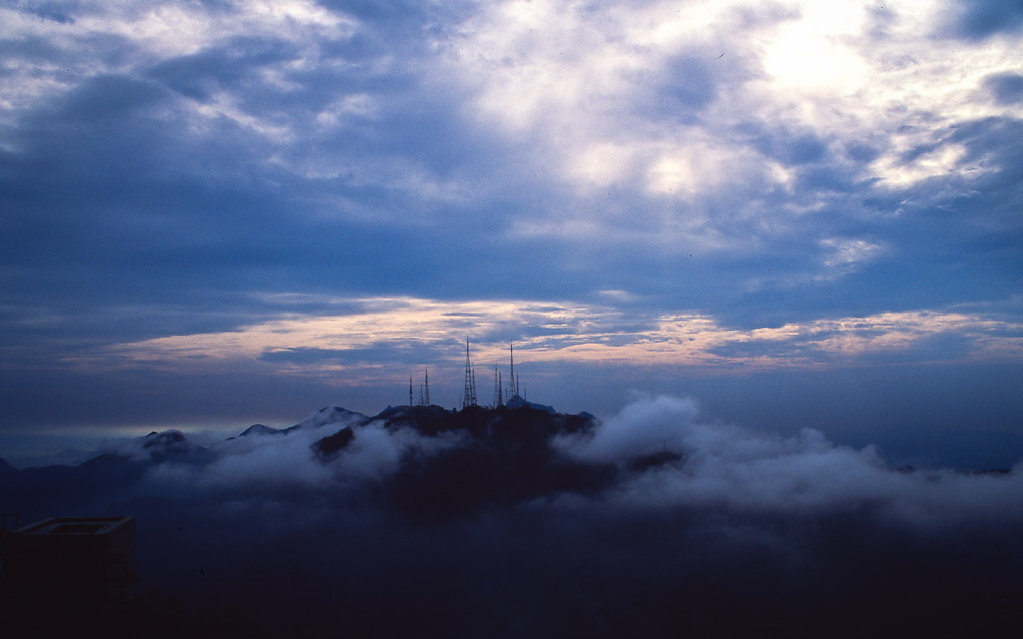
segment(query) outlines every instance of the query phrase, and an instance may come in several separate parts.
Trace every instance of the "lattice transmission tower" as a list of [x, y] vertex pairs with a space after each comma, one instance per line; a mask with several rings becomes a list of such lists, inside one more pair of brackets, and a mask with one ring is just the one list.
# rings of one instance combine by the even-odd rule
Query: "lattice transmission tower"
[[465, 379], [463, 402], [463, 409], [468, 407], [477, 405], [477, 397], [474, 371], [470, 360], [469, 341], [467, 335], [466, 340], [466, 356]]
[[513, 397], [520, 394], [518, 377], [516, 375], [514, 365], [514, 352], [513, 343], [509, 342], [510, 358], [510, 378], [508, 383], [508, 387], [506, 395], [509, 400]]

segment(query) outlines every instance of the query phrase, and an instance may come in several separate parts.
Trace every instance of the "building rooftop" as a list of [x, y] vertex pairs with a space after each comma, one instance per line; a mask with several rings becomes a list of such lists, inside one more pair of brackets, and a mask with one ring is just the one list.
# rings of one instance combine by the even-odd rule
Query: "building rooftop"
[[128, 516], [120, 516], [116, 517], [58, 517], [46, 519], [16, 531], [18, 534], [38, 536], [45, 535], [103, 535], [112, 533], [123, 527], [131, 525], [134, 521], [134, 517]]

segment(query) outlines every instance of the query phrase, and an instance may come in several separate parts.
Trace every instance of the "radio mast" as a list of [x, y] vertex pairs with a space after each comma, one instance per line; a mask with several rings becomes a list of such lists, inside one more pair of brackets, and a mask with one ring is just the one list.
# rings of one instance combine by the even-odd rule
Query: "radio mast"
[[429, 383], [428, 368], [424, 368], [425, 380], [425, 388], [424, 405], [429, 406], [431, 405], [429, 389]]
[[513, 343], [509, 341], [510, 357], [510, 376], [507, 395], [509, 399], [514, 396], [519, 395], [519, 385], [518, 378], [515, 373], [514, 366], [514, 354]]
[[474, 372], [471, 363], [469, 352], [469, 340], [467, 334], [466, 341], [466, 357], [465, 380], [463, 400], [463, 409], [468, 407], [477, 405], [475, 381]]
[[504, 402], [503, 395], [503, 388], [502, 386], [503, 382], [500, 371], [495, 367], [494, 405], [495, 408], [499, 408], [503, 406]]

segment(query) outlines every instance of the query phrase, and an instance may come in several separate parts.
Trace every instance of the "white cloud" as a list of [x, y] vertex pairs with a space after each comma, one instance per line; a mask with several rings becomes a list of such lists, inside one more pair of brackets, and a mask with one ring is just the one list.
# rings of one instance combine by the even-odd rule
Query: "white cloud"
[[830, 442], [817, 430], [805, 429], [790, 437], [700, 419], [698, 407], [693, 399], [662, 396], [639, 398], [601, 426], [591, 438], [560, 437], [555, 445], [577, 458], [598, 461], [626, 462], [637, 457], [663, 451], [681, 453], [681, 459], [632, 476], [616, 489], [607, 501], [621, 509], [671, 509], [681, 507], [713, 507], [767, 514], [819, 514], [868, 506], [877, 517], [903, 523], [952, 529], [966, 522], [986, 523], [1023, 520], [1013, 502], [1023, 498], [1023, 474], [1017, 470], [1008, 475], [966, 475], [949, 471], [903, 473], [886, 466], [872, 446], [857, 450]]
[[654, 398], [645, 398], [631, 403], [618, 414], [600, 425], [594, 436], [560, 435], [554, 440], [553, 445], [582, 459], [599, 462], [626, 462], [634, 458], [664, 452], [678, 453], [684, 451], [685, 445], [681, 424], [695, 420], [699, 411], [694, 399], [659, 396]]
[[[778, 2], [764, 8], [741, 2], [647, 2], [626, 9], [600, 3], [545, 0], [487, 3], [461, 24], [457, 40], [437, 46], [444, 54], [441, 72], [461, 79], [470, 97], [469, 114], [534, 152], [532, 162], [544, 167], [544, 174], [575, 188], [577, 196], [595, 198], [583, 211], [562, 207], [547, 219], [522, 225], [536, 232], [589, 238], [616, 233], [621, 223], [597, 198], [610, 187], [631, 188], [640, 199], [670, 198], [687, 203], [698, 226], [674, 226], [647, 205], [634, 211], [665, 235], [699, 244], [709, 227], [726, 236], [756, 237], [770, 227], [796, 221], [806, 208], [796, 200], [812, 195], [793, 192], [799, 170], [761, 152], [743, 133], [752, 129], [807, 132], [837, 149], [867, 142], [879, 152], [869, 163], [828, 155], [820, 160], [838, 163], [853, 179], [874, 180], [884, 188], [906, 188], [934, 177], [979, 178], [984, 170], [964, 165], [962, 147], [943, 143], [944, 132], [962, 122], [992, 115], [1021, 115], [1019, 105], [996, 105], [979, 91], [984, 76], [994, 71], [1020, 70], [1013, 39], [981, 44], [956, 43], [956, 56], [948, 58], [948, 44], [938, 37], [945, 3], [922, 0], [884, 7], [873, 3]], [[710, 212], [709, 202], [742, 188], [750, 189], [749, 211]], [[686, 55], [706, 68], [706, 86], [686, 86], [692, 79], [673, 76], [672, 65]], [[789, 201], [759, 207], [752, 184], [789, 194]], [[707, 103], [690, 105], [673, 102], [672, 92], [690, 89], [705, 96]], [[734, 217], [776, 218], [758, 225], [734, 224]], [[932, 150], [919, 154], [914, 150], [936, 144]]]
[[875, 259], [884, 252], [884, 246], [880, 243], [860, 239], [838, 238], [828, 238], [820, 241], [821, 246], [828, 251], [828, 255], [824, 258], [824, 265], [832, 272], [824, 274], [824, 278], [833, 278], [848, 274], [856, 270], [862, 265]]
[[[709, 39], [702, 31], [712, 24], [714, 29], [727, 28], [726, 21], [715, 24], [714, 19], [729, 11], [715, 3], [694, 3], [681, 10], [676, 3], [652, 2], [626, 10], [592, 3], [544, 1], [540, 2], [513, 2], [490, 5], [461, 25], [461, 38], [450, 46], [445, 70], [461, 77], [475, 97], [471, 107], [477, 117], [504, 130], [508, 136], [530, 139], [538, 148], [538, 156], [552, 159], [550, 169], [585, 191], [644, 180], [652, 194], [675, 193], [681, 188], [700, 192], [712, 184], [700, 182], [714, 175], [733, 150], [724, 139], [714, 140], [714, 154], [725, 159], [708, 165], [707, 144], [694, 150], [691, 137], [709, 137], [698, 129], [686, 130], [669, 121], [652, 120], [636, 114], [635, 97], [649, 94], [647, 86], [663, 77], [672, 57], [691, 48], [709, 60], [716, 49], [700, 44]], [[695, 158], [703, 156], [698, 170]]]
[[[88, 0], [68, 5], [68, 20], [51, 20], [18, 9], [0, 8], [0, 23], [4, 24], [4, 40], [15, 43], [38, 40], [47, 43], [57, 53], [40, 57], [28, 53], [18, 56], [16, 45], [8, 57], [5, 82], [0, 85], [0, 124], [10, 124], [20, 115], [99, 75], [110, 74], [132, 74], [167, 59], [194, 54], [238, 37], [266, 39], [293, 44], [304, 59], [317, 59], [319, 42], [351, 38], [358, 28], [358, 22], [342, 13], [326, 9], [311, 0], [288, 0], [277, 2], [238, 0], [210, 7], [185, 1], [156, 3], [120, 2], [97, 2]], [[221, 95], [212, 103], [197, 106], [197, 113], [206, 118], [228, 117], [253, 130], [281, 141], [288, 139], [279, 126], [275, 129], [255, 113], [245, 113], [238, 106], [239, 96]], [[267, 85], [281, 87], [283, 75], [268, 68], [262, 76]]]
[[316, 122], [327, 129], [341, 127], [350, 119], [372, 119], [378, 117], [379, 106], [375, 97], [365, 93], [357, 93], [346, 95], [335, 101], [319, 112], [316, 117]]
[[[355, 488], [397, 472], [403, 459], [409, 453], [428, 456], [459, 444], [461, 440], [457, 434], [445, 434], [435, 437], [425, 437], [408, 428], [387, 428], [379, 421], [360, 424], [361, 416], [353, 414], [339, 416], [329, 412], [327, 420], [317, 419], [318, 413], [287, 434], [252, 434], [219, 442], [209, 448], [217, 459], [207, 464], [197, 464], [188, 459], [170, 459], [152, 467], [147, 474], [148, 489], [158, 492], [188, 490], [191, 494], [258, 495], [272, 498], [277, 490], [298, 489], [317, 492]], [[354, 430], [353, 440], [328, 460], [317, 457], [314, 446], [319, 440], [333, 435], [346, 426]], [[121, 453], [126, 454], [138, 448], [139, 442], [133, 441]]]
[[[879, 313], [867, 316], [809, 320], [772, 327], [740, 329], [723, 326], [712, 316], [694, 313], [661, 314], [642, 317], [607, 306], [525, 300], [485, 300], [454, 302], [416, 298], [363, 298], [345, 300], [352, 310], [342, 315], [284, 317], [232, 331], [165, 337], [102, 348], [86, 355], [67, 356], [65, 363], [83, 370], [142, 367], [171, 371], [203, 369], [230, 371], [241, 365], [272, 367], [279, 373], [321, 376], [344, 372], [347, 384], [393, 383], [404, 375], [404, 366], [421, 364], [456, 365], [461, 357], [458, 347], [467, 333], [488, 335], [510, 326], [542, 329], [541, 335], [516, 341], [524, 356], [533, 362], [613, 363], [648, 366], [686, 366], [704, 370], [727, 369], [739, 364], [752, 371], [860, 364], [873, 358], [909, 354], [921, 361], [949, 356], [927, 350], [928, 340], [943, 336], [959, 337], [968, 348], [954, 355], [962, 361], [1003, 361], [1023, 358], [1023, 326], [999, 319], [961, 313], [930, 310]], [[877, 251], [873, 246], [836, 242], [835, 269], [851, 268]], [[474, 344], [474, 359], [479, 362], [504, 362], [507, 344], [500, 340]], [[283, 354], [304, 349], [336, 353], [322, 361], [263, 361], [264, 354]], [[394, 348], [392, 355], [369, 356], [366, 363], [343, 358], [347, 351]], [[412, 346], [432, 361], [390, 361]], [[621, 299], [624, 291], [607, 291], [603, 296]]]
[[867, 3], [847, 2], [843, 3], [801, 2], [799, 18], [783, 23], [767, 40], [761, 63], [773, 86], [780, 91], [791, 92], [796, 96], [813, 96], [823, 94], [851, 95], [863, 89], [870, 82], [869, 68], [854, 47], [863, 34]]

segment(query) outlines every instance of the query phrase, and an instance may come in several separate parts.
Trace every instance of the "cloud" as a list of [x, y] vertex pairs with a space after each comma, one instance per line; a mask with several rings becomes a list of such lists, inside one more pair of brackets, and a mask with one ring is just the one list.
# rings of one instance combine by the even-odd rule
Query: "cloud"
[[948, 10], [948, 31], [959, 37], [972, 40], [979, 40], [1000, 34], [1010, 34], [1018, 31], [1023, 25], [1023, 5], [1015, 1], [1004, 3], [988, 3], [981, 0], [964, 0]]
[[[641, 396], [588, 432], [563, 430], [531, 452], [480, 444], [467, 430], [430, 434], [415, 427], [326, 408], [287, 432], [255, 432], [199, 450], [178, 433], [169, 432], [118, 445], [115, 453], [151, 467], [130, 493], [175, 495], [180, 499], [268, 500], [291, 499], [299, 510], [306, 501], [316, 509], [324, 498], [346, 509], [395, 509], [426, 515], [423, 502], [437, 508], [428, 518], [477, 517], [495, 504], [540, 508], [555, 516], [594, 516], [609, 508], [628, 517], [662, 516], [684, 510], [709, 511], [756, 518], [822, 518], [857, 513], [879, 526], [897, 526], [949, 535], [963, 526], [997, 527], [1023, 525], [1013, 506], [1023, 495], [1019, 464], [1010, 471], [971, 474], [940, 469], [895, 469], [886, 462], [873, 445], [858, 449], [833, 443], [818, 430], [804, 428], [789, 436], [708, 419], [692, 397]], [[353, 439], [329, 459], [314, 455], [314, 443], [346, 427], [353, 429]], [[476, 487], [454, 487], [458, 474]], [[582, 465], [573, 466], [557, 460], [562, 454]], [[608, 463], [618, 468], [617, 475], [606, 474]], [[528, 426], [508, 423], [509, 433]], [[542, 492], [519, 491], [531, 483]], [[504, 479], [493, 482], [491, 471]]]
[[1023, 75], [1011, 73], [989, 75], [985, 80], [985, 84], [1000, 104], [1012, 104], [1019, 103], [1023, 98]]
[[688, 398], [683, 399], [665, 396], [646, 398], [629, 404], [619, 414], [604, 422], [592, 436], [574, 435], [559, 437], [553, 444], [582, 459], [609, 462], [627, 462], [633, 459], [661, 452], [681, 453], [685, 451], [682, 429], [684, 424], [696, 418], [698, 410], [695, 400]]
[[664, 452], [677, 454], [651, 470], [638, 473], [619, 485], [605, 503], [625, 509], [721, 508], [743, 512], [785, 516], [860, 511], [880, 520], [929, 529], [953, 530], [965, 523], [991, 525], [1023, 523], [1012, 511], [1010, 504], [1023, 496], [1023, 482], [1018, 467], [1007, 475], [994, 474], [968, 475], [939, 470], [911, 472], [898, 471], [886, 464], [872, 445], [859, 450], [830, 443], [820, 431], [807, 428], [790, 437], [702, 419], [694, 399], [662, 396], [640, 398], [603, 424], [590, 436], [561, 436], [554, 444], [577, 458], [622, 463]]
[[[263, 429], [220, 441], [205, 449], [197, 449], [172, 430], [119, 445], [112, 453], [148, 465], [136, 485], [119, 487], [134, 498], [154, 497], [181, 500], [187, 504], [209, 500], [230, 504], [245, 518], [250, 513], [271, 510], [289, 511], [301, 521], [319, 521], [324, 504], [334, 504], [336, 508], [355, 509], [367, 499], [374, 487], [399, 473], [411, 457], [428, 459], [446, 450], [461, 446], [463, 439], [455, 432], [427, 438], [409, 428], [395, 427], [335, 407], [325, 408], [289, 429]], [[328, 456], [316, 454], [316, 443], [344, 429], [351, 431], [354, 436], [337, 452]], [[107, 498], [116, 498], [113, 491]]]
[[[508, 423], [511, 446], [499, 446], [483, 432], [429, 435], [379, 420], [366, 423], [337, 409], [323, 409], [287, 434], [252, 433], [209, 448], [214, 460], [200, 463], [182, 452], [183, 440], [167, 432], [135, 443], [155, 456], [144, 473], [96, 463], [73, 469], [4, 473], [1, 482], [20, 481], [17, 493], [34, 501], [29, 511], [81, 492], [90, 496], [75, 507], [112, 508], [138, 516], [139, 571], [144, 581], [182, 598], [183, 609], [221, 619], [226, 605], [270, 632], [313, 636], [337, 627], [339, 615], [350, 633], [438, 631], [448, 636], [471, 636], [497, 619], [516, 620], [534, 636], [559, 636], [577, 627], [617, 635], [640, 622], [645, 636], [716, 636], [764, 629], [813, 634], [833, 626], [836, 615], [849, 615], [865, 625], [907, 623], [916, 628], [993, 628], [1016, 600], [1016, 568], [1021, 560], [1020, 467], [1001, 473], [974, 474], [889, 468], [874, 449], [838, 446], [813, 429], [787, 437], [702, 416], [694, 398], [640, 396], [585, 437], [563, 433], [551, 445], [524, 432], [529, 422]], [[309, 442], [345, 424], [356, 430], [352, 441], [328, 462], [313, 456]], [[50, 495], [37, 484], [56, 470], [79, 480]], [[591, 468], [589, 491], [565, 482], [568, 468], [577, 479]], [[302, 588], [271, 589], [280, 583], [300, 584]], [[860, 625], [837, 634], [860, 636]], [[435, 517], [408, 516], [425, 508]], [[533, 456], [547, 448], [544, 465]], [[674, 454], [649, 458], [650, 450]]]
[[[648, 365], [686, 365], [713, 369], [740, 363], [764, 369], [812, 367], [824, 361], [853, 365], [874, 358], [912, 354], [926, 358], [954, 339], [957, 347], [943, 356], [966, 361], [1014, 358], [1019, 349], [1019, 326], [1001, 319], [953, 312], [916, 311], [787, 323], [777, 327], [761, 326], [746, 330], [724, 326], [713, 318], [699, 314], [635, 315], [626, 321], [619, 312], [605, 306], [520, 300], [453, 302], [415, 298], [349, 299], [350, 311], [344, 315], [280, 319], [227, 332], [177, 336], [116, 345], [66, 360], [68, 365], [84, 368], [149, 368], [172, 371], [181, 366], [232, 367], [249, 360], [307, 375], [340, 370], [367, 372], [372, 380], [380, 366], [454, 366], [461, 361], [457, 345], [470, 335], [477, 362], [504, 362], [508, 339], [517, 342], [525, 357], [534, 362], [617, 362]], [[869, 259], [879, 248], [865, 243], [830, 240], [823, 244], [835, 253], [833, 268], [848, 271], [857, 260]]]

